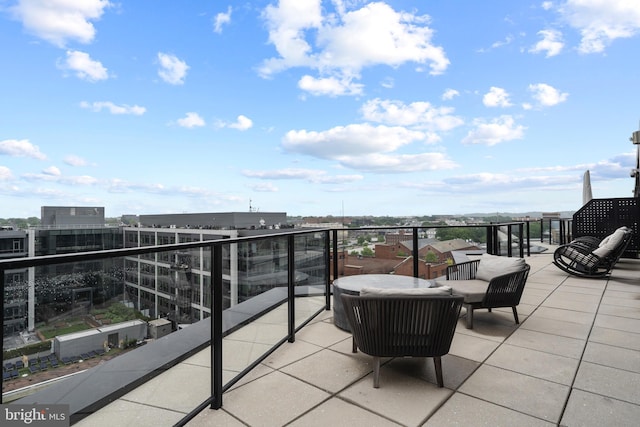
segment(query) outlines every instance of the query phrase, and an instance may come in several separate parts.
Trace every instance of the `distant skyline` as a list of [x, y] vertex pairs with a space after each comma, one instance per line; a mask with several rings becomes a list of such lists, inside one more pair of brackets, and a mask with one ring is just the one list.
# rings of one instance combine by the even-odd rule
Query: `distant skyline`
[[0, 115], [0, 218], [40, 216], [40, 206], [104, 206], [106, 216], [260, 210], [298, 216], [395, 216], [542, 211], [575, 211], [582, 206], [582, 176], [589, 169], [593, 198], [631, 197], [634, 184], [628, 173], [635, 167], [636, 148], [628, 139], [640, 126], [640, 2], [613, 0], [511, 1], [421, 1], [301, 0], [225, 2], [119, 2], [104, 0], [0, 0], [0, 42], [3, 46]]

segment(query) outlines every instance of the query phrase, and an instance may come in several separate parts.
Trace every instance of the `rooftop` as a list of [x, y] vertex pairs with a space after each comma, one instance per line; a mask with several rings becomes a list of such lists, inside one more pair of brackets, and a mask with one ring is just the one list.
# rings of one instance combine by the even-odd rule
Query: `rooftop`
[[[372, 388], [372, 357], [351, 351], [351, 335], [333, 325], [332, 311], [325, 311], [297, 333], [295, 342], [283, 344], [262, 363], [223, 395], [223, 407], [218, 410], [206, 409], [189, 422], [189, 426], [410, 426], [490, 425], [495, 426], [571, 426], [636, 425], [640, 412], [640, 260], [622, 259], [607, 279], [585, 279], [569, 276], [552, 265], [553, 248], [525, 259], [532, 267], [519, 309], [521, 325], [514, 324], [511, 309], [475, 312], [473, 330], [466, 329], [463, 317], [459, 322], [450, 353], [442, 359], [445, 387], [437, 388], [432, 360], [408, 358], [383, 360], [379, 389]], [[205, 350], [175, 366], [75, 424], [79, 426], [163, 426], [177, 423], [210, 395], [210, 350]], [[273, 312], [256, 322], [225, 337], [224, 369], [229, 375], [266, 344], [271, 330], [281, 328], [279, 324], [286, 321], [286, 313]]]

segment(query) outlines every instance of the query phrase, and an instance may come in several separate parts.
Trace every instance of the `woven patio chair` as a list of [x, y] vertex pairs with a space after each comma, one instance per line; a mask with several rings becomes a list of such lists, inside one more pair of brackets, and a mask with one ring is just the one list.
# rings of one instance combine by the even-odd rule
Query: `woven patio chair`
[[[438, 284], [450, 286], [454, 295], [460, 295], [464, 297], [464, 306], [466, 310], [466, 328], [473, 329], [473, 315], [475, 309], [487, 309], [491, 312], [493, 308], [506, 307], [512, 307], [515, 323], [519, 324], [517, 309], [530, 271], [530, 266], [521, 258], [512, 258], [484, 255], [481, 259], [461, 263], [449, 266], [446, 272], [446, 280], [437, 280]], [[489, 270], [480, 270], [483, 262], [485, 266], [490, 263], [494, 264]]]
[[364, 353], [374, 357], [373, 388], [379, 388], [380, 357], [433, 357], [437, 382], [439, 387], [443, 387], [443, 381], [441, 357], [449, 352], [462, 304], [462, 297], [448, 295], [444, 296], [368, 295], [362, 296], [342, 294], [341, 297], [349, 324], [353, 335], [352, 348], [354, 353], [359, 349]]
[[615, 265], [617, 263], [629, 244], [633, 235], [632, 230], [626, 227], [621, 227], [613, 233], [606, 237], [596, 245], [594, 239], [577, 238], [568, 244], [559, 246], [554, 252], [554, 264], [563, 271], [576, 276], [588, 278], [600, 278], [608, 276]]

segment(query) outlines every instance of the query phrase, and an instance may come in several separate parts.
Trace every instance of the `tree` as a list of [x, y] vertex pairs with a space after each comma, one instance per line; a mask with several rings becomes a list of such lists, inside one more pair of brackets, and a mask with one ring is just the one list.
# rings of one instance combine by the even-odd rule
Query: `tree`
[[471, 240], [475, 242], [486, 242], [486, 229], [483, 227], [452, 227], [450, 228], [438, 228], [436, 234], [437, 239], [443, 241], [456, 239]]
[[373, 250], [372, 249], [368, 247], [364, 247], [361, 252], [362, 256], [372, 257], [375, 255]]
[[428, 263], [434, 263], [438, 262], [438, 257], [436, 253], [434, 252], [428, 251], [425, 257], [425, 261]]

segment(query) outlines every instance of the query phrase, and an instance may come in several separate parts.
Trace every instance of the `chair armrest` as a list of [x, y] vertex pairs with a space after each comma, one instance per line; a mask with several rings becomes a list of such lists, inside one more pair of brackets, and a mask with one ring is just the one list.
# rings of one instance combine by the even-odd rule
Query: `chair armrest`
[[471, 280], [476, 278], [476, 274], [480, 260], [475, 260], [448, 266], [446, 273], [447, 280]]

